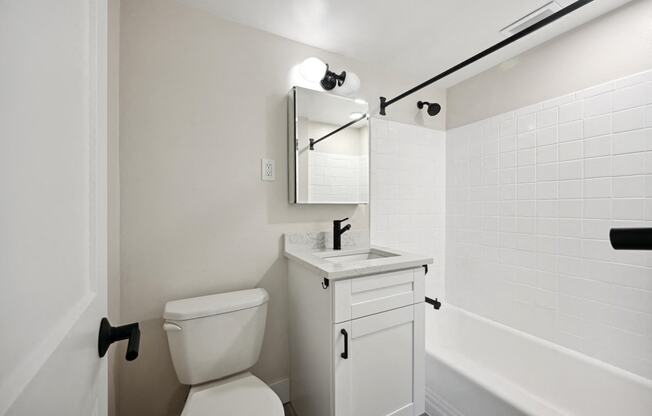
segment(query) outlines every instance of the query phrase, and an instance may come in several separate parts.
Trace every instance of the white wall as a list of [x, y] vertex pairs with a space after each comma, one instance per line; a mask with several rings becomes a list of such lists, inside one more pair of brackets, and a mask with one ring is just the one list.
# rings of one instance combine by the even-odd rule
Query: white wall
[[447, 301], [479, 314], [568, 347], [648, 378], [652, 379], [652, 256], [647, 252], [612, 251], [608, 241], [609, 227], [652, 226], [652, 71], [584, 90], [447, 131], [447, 174], [446, 291]]
[[641, 71], [652, 67], [652, 0], [635, 0], [627, 4], [467, 80], [447, 89], [447, 129], [454, 128], [498, 114], [552, 98]]
[[[352, 217], [353, 230], [369, 229], [366, 206], [292, 206], [288, 204], [287, 175], [287, 93], [294, 82], [291, 69], [307, 57], [316, 55], [337, 68], [355, 71], [362, 79], [360, 97], [373, 104], [381, 96], [408, 89], [413, 83], [378, 68], [230, 22], [171, 0], [125, 0], [121, 1], [120, 65], [120, 210], [121, 318], [123, 322], [141, 321], [141, 355], [131, 363], [122, 362], [119, 397], [121, 416], [178, 415], [188, 388], [179, 384], [172, 368], [161, 319], [164, 303], [169, 300], [258, 286], [270, 292], [267, 330], [260, 360], [253, 371], [267, 383], [288, 377], [287, 316], [287, 264], [282, 255], [282, 233], [329, 230], [335, 218]], [[414, 106], [417, 99], [432, 99], [445, 103], [444, 91], [430, 89], [391, 107], [388, 116], [408, 122], [418, 122], [421, 113]], [[277, 177], [275, 182], [260, 181], [260, 158], [276, 159]], [[427, 120], [434, 127], [443, 127], [443, 117]]]
[[374, 118], [371, 122], [371, 186], [370, 191], [371, 243], [410, 252], [424, 254], [435, 258], [427, 278], [426, 294], [431, 297], [441, 297], [444, 292], [445, 192], [446, 159], [445, 132]]

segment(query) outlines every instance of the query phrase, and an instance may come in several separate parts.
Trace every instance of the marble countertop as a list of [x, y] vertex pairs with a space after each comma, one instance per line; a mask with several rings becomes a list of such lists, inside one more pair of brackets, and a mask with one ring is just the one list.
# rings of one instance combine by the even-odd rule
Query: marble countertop
[[[302, 265], [331, 280], [345, 279], [357, 276], [373, 274], [413, 268], [433, 263], [433, 259], [429, 257], [405, 252], [389, 248], [367, 245], [350, 244], [337, 251], [327, 248], [323, 243], [328, 238], [318, 235], [326, 233], [314, 233], [309, 237], [290, 235], [285, 235], [285, 257]], [[339, 263], [327, 259], [336, 256], [346, 256], [366, 253], [371, 250], [391, 256], [370, 259], [350, 261]]]

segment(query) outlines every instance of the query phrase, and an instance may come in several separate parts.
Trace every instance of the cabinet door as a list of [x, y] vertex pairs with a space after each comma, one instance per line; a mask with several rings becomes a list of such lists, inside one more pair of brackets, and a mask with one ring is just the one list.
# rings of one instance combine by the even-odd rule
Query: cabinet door
[[422, 360], [414, 357], [416, 352], [424, 348], [415, 348], [415, 338], [423, 340], [422, 316], [419, 312], [419, 305], [408, 306], [334, 325], [335, 354], [334, 359], [334, 416], [413, 416], [422, 413], [423, 404], [418, 404], [421, 388], [414, 383], [423, 383], [415, 373], [415, 361], [422, 364]]

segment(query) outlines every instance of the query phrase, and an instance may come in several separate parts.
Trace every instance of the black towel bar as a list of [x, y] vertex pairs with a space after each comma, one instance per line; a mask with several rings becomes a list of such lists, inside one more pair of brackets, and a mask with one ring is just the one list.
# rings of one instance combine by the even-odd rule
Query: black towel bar
[[611, 228], [609, 237], [612, 247], [617, 250], [652, 250], [652, 228]]

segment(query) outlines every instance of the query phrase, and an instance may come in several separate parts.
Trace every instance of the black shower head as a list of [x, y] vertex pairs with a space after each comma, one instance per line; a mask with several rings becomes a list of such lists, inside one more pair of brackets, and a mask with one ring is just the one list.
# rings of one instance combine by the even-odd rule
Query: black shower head
[[441, 108], [440, 104], [436, 103], [430, 103], [423, 101], [418, 101], [417, 106], [419, 109], [423, 109], [424, 106], [427, 106], [427, 112], [430, 116], [434, 116], [438, 114], [441, 110]]

